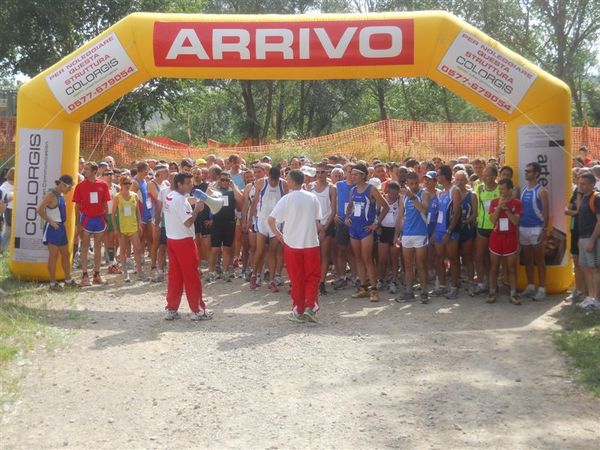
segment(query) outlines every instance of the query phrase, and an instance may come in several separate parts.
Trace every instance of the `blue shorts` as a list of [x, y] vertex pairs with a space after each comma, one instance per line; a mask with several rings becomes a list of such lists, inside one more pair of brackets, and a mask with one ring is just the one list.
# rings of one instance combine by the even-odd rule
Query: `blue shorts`
[[107, 227], [106, 222], [104, 216], [89, 217], [81, 214], [80, 218], [80, 222], [83, 228], [83, 230], [89, 233], [101, 233], [105, 231]]
[[[435, 244], [441, 244], [443, 239], [446, 234], [445, 232], [437, 231], [436, 229], [434, 236], [434, 240]], [[460, 237], [460, 233], [458, 232], [454, 232], [450, 234], [449, 238], [449, 242], [454, 242], [459, 241]]]
[[373, 234], [370, 232], [364, 229], [364, 227], [370, 225], [368, 224], [360, 224], [364, 226], [358, 227], [350, 226], [349, 234], [351, 239], [356, 240], [361, 240]]
[[42, 241], [45, 246], [49, 244], [60, 247], [68, 244], [66, 229], [64, 223], [60, 223], [58, 229], [55, 229], [47, 223], [46, 223], [44, 228], [44, 232]]

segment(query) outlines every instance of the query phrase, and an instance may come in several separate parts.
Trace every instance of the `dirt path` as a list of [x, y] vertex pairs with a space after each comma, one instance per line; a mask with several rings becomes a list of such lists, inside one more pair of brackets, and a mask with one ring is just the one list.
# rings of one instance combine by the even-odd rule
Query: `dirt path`
[[35, 356], [24, 380], [22, 398], [5, 414], [0, 429], [1, 448], [299, 448], [520, 448], [598, 448], [600, 444], [600, 409], [598, 399], [570, 383], [562, 357], [550, 339], [562, 298], [516, 307], [502, 301], [492, 306], [475, 299], [435, 300], [429, 305], [398, 305], [385, 295], [379, 305], [349, 298], [350, 290], [323, 298], [319, 326], [295, 325], [285, 319], [290, 306], [287, 295], [267, 293], [265, 287], [254, 294], [238, 280], [230, 284], [219, 282], [204, 288], [216, 315], [212, 322], [192, 323], [187, 319], [164, 322], [162, 312], [165, 285], [112, 285], [103, 290], [81, 291], [75, 308], [57, 304], [51, 315], [52, 326], [74, 330], [68, 346], [55, 354]]

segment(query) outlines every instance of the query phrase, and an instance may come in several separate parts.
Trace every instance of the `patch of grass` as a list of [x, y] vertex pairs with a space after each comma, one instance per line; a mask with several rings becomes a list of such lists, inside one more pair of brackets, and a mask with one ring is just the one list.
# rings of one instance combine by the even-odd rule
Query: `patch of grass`
[[25, 358], [28, 352], [39, 346], [43, 346], [47, 349], [51, 349], [60, 343], [58, 333], [47, 324], [47, 303], [49, 296], [46, 286], [33, 282], [25, 282], [12, 277], [8, 268], [8, 257], [3, 255], [0, 259], [0, 288], [5, 292], [0, 298], [0, 405], [10, 399], [16, 391], [18, 385], [17, 381], [19, 376], [12, 362], [16, 359]]
[[600, 313], [593, 311], [587, 311], [572, 307], [566, 307], [561, 313], [560, 322], [563, 327], [563, 331], [555, 336], [556, 344], [569, 355], [575, 378], [579, 382], [600, 396]]

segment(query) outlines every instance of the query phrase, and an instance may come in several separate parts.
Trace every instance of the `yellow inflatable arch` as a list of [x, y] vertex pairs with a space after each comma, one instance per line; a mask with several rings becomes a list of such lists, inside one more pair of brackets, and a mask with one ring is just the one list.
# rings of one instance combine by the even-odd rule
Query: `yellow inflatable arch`
[[[220, 79], [346, 79], [400, 77], [428, 77], [507, 124], [506, 162], [515, 168], [521, 182], [525, 165], [533, 160], [542, 164], [544, 182], [549, 186], [552, 207], [553, 247], [549, 252], [548, 292], [563, 292], [573, 281], [568, 249], [568, 225], [562, 210], [571, 188], [571, 148], [570, 91], [566, 85], [453, 15], [442, 12], [419, 12], [358, 15], [247, 15], [231, 16], [139, 13], [128, 16], [82, 47], [22, 86], [18, 94], [16, 176], [16, 205], [14, 209], [10, 263], [12, 274], [24, 279], [47, 280], [47, 251], [41, 243], [43, 225], [35, 207], [61, 173], [76, 175], [78, 169], [80, 122], [153, 77]], [[74, 233], [74, 209], [68, 208], [68, 236]]]

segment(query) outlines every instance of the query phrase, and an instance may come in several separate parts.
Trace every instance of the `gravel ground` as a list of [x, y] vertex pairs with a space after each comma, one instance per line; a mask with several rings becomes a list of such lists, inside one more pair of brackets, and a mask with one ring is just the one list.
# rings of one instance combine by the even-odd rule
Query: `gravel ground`
[[591, 449], [600, 447], [600, 410], [598, 399], [572, 383], [563, 358], [550, 337], [558, 327], [556, 315], [563, 306], [561, 295], [519, 307], [508, 304], [505, 296], [494, 306], [466, 296], [456, 300], [434, 299], [430, 305], [394, 303], [391, 295], [382, 295], [379, 304], [350, 298], [350, 289], [322, 297], [319, 325], [298, 325], [285, 320], [291, 304], [287, 293], [272, 294], [263, 287], [253, 293], [240, 279], [230, 283], [219, 281], [204, 288], [215, 317], [211, 322], [190, 322], [184, 298], [182, 319], [167, 323], [163, 318], [165, 284], [134, 283], [124, 286], [115, 277], [107, 287], [82, 289], [73, 307], [56, 295], [52, 302], [51, 326], [70, 331], [67, 345], [55, 352], [38, 351], [28, 356], [19, 399], [4, 412], [0, 430], [0, 448], [60, 448], [268, 448], [422, 448]]

